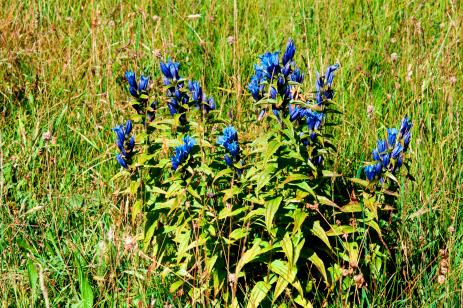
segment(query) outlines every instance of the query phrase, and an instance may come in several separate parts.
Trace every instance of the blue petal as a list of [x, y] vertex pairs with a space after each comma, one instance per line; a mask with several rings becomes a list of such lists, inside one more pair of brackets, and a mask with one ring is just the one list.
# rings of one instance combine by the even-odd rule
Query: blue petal
[[127, 163], [119, 153], [116, 157], [117, 161], [123, 168], [128, 169], [128, 167]]

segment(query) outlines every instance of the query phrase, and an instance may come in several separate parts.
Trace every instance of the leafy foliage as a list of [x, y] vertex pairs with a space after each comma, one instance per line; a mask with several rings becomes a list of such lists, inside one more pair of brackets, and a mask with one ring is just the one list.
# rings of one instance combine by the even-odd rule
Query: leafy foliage
[[[296, 47], [290, 39], [280, 60], [279, 51], [263, 54], [248, 87], [257, 109], [257, 115], [251, 122], [266, 123], [260, 133], [247, 137], [234, 128], [243, 125], [232, 118], [223, 118], [216, 108], [214, 99], [205, 95], [199, 83], [180, 77], [180, 64], [169, 60], [160, 64], [164, 86], [163, 91], [153, 91], [157, 85], [142, 75], [138, 84], [134, 72], [125, 73], [135, 113], [127, 123], [114, 129], [120, 152], [116, 159], [124, 169], [122, 175], [130, 177], [131, 183], [126, 192], [133, 198], [132, 223], [137, 223], [136, 217], [142, 214], [144, 227], [143, 249], [164, 267], [164, 274], [178, 277], [169, 291], [187, 294], [192, 303], [237, 305], [244, 302], [250, 307], [290, 301], [306, 308], [326, 301], [335, 293], [354, 303], [358, 291], [368, 285], [373, 285], [387, 273], [388, 247], [382, 236], [382, 226], [388, 225], [387, 216], [393, 206], [399, 168], [403, 164], [410, 137], [411, 122], [406, 117], [397, 137], [397, 130], [389, 130], [388, 142], [380, 141], [372, 156], [378, 163], [365, 165], [366, 179], [347, 178], [333, 170], [330, 156], [335, 148], [330, 134], [324, 132], [331, 114], [336, 113], [333, 83], [338, 64], [328, 67], [324, 76], [317, 75], [315, 92], [304, 92], [304, 75], [294, 61]], [[394, 181], [391, 185], [383, 176]], [[134, 130], [137, 137], [129, 137]]]

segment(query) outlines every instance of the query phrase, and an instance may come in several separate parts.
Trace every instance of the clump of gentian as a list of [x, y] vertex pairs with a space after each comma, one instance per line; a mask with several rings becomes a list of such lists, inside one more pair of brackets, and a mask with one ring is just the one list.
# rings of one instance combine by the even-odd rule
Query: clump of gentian
[[[292, 84], [303, 80], [303, 73], [295, 66], [294, 57], [296, 50], [293, 40], [291, 38], [287, 44], [286, 49], [280, 61], [280, 51], [271, 52], [267, 52], [259, 57], [261, 63], [254, 65], [255, 73], [252, 77], [248, 86], [248, 90], [256, 103], [265, 98], [271, 106], [273, 114], [279, 119], [282, 112], [285, 117], [287, 114], [289, 102], [292, 100]], [[266, 107], [260, 111], [258, 119], [262, 119], [269, 107]]]
[[189, 97], [185, 85], [184, 79], [180, 78], [179, 71], [180, 64], [169, 59], [166, 63], [162, 62], [160, 64], [161, 71], [164, 76], [164, 83], [166, 90], [166, 95], [168, 99], [168, 107], [170, 112], [172, 116], [176, 114], [180, 114], [179, 120], [182, 125], [184, 125], [187, 123], [186, 116], [187, 106], [189, 101]]
[[148, 98], [147, 94], [148, 94], [149, 77], [146, 77], [142, 74], [138, 83], [135, 73], [132, 71], [126, 71], [125, 77], [129, 85], [129, 91], [131, 95], [135, 98], [135, 102], [132, 105], [138, 114], [144, 114]]
[[240, 148], [238, 142], [238, 135], [236, 130], [233, 126], [229, 126], [224, 128], [222, 135], [219, 136], [217, 140], [217, 144], [223, 146], [227, 152], [224, 157], [225, 163], [230, 167], [231, 167], [240, 160]]
[[131, 136], [132, 129], [133, 125], [131, 120], [128, 120], [125, 125], [119, 125], [113, 128], [116, 135], [116, 143], [120, 151], [116, 158], [118, 162], [123, 168], [128, 169], [131, 162], [132, 157], [134, 153], [133, 148], [134, 150], [135, 140], [133, 135]]
[[392, 128], [387, 129], [387, 136], [386, 140], [380, 140], [377, 142], [377, 146], [372, 152], [372, 157], [374, 162], [364, 167], [364, 171], [366, 176], [369, 181], [373, 181], [378, 179], [382, 182], [384, 181], [383, 176], [385, 172], [389, 172], [395, 175], [403, 164], [404, 156], [408, 149], [411, 136], [411, 129], [413, 125], [409, 118], [405, 117], [402, 121], [400, 129]]
[[189, 157], [192, 150], [195, 144], [196, 144], [195, 139], [187, 135], [183, 138], [183, 144], [175, 148], [175, 153], [173, 157], [171, 157], [172, 167], [175, 170], [177, 170], [179, 166], [186, 162]]
[[208, 113], [212, 110], [215, 110], [215, 102], [212, 96], [207, 97], [203, 92], [202, 88], [199, 83], [198, 81], [189, 81], [188, 86], [189, 89], [191, 94], [191, 100], [194, 104], [196, 108], [201, 110], [202, 111], [207, 114]]

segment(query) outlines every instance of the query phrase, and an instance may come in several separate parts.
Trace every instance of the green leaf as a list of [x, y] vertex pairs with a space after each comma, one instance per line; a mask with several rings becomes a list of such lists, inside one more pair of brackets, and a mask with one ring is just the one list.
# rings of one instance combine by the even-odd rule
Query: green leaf
[[228, 236], [232, 239], [236, 241], [248, 235], [248, 231], [247, 233], [246, 230], [242, 228], [238, 228], [240, 229], [236, 229]]
[[35, 303], [36, 291], [38, 277], [38, 273], [35, 264], [31, 261], [33, 260], [28, 260], [27, 263], [27, 268], [31, 289], [33, 296], [34, 301]]
[[224, 169], [217, 173], [215, 177], [214, 178], [212, 183], [214, 184], [216, 180], [217, 180], [225, 175], [231, 174], [232, 173], [232, 169], [228, 168]]
[[307, 182], [300, 182], [302, 183], [291, 184], [298, 187], [307, 192], [313, 196], [316, 197], [316, 195], [312, 188], [309, 186]]
[[319, 221], [315, 221], [311, 231], [313, 232], [311, 233], [320, 239], [332, 250], [332, 248], [331, 246], [327, 235], [323, 228], [321, 226]]
[[323, 262], [315, 252], [309, 257], [309, 259], [316, 267], [322, 275], [324, 279], [326, 284], [328, 285], [328, 281], [324, 263]]
[[247, 208], [243, 207], [239, 208], [233, 211], [232, 212], [232, 208], [224, 207], [219, 213], [218, 218], [219, 220], [224, 219], [231, 216], [235, 216], [243, 212]]
[[245, 251], [245, 252], [241, 257], [237, 265], [236, 270], [236, 274], [239, 274], [244, 266], [248, 263], [252, 261], [258, 256], [263, 253], [271, 249], [271, 247], [264, 248], [264, 249], [259, 246], [263, 242], [261, 241], [263, 240], [257, 239], [251, 248]]
[[331, 229], [328, 231], [326, 233], [327, 236], [339, 236], [344, 234], [348, 234], [356, 232], [356, 229], [351, 226], [347, 225], [341, 225], [339, 226], [335, 225], [331, 225]]
[[287, 287], [289, 283], [290, 282], [286, 279], [280, 276], [281, 277], [278, 277], [274, 292], [273, 297], [272, 304], [276, 303], [275, 302], [281, 294]]
[[354, 183], [358, 184], [364, 187], [368, 187], [369, 186], [369, 182], [368, 181], [357, 178], [350, 178], [349, 180]]
[[271, 157], [271, 156], [275, 154], [275, 153], [282, 145], [282, 143], [274, 140], [275, 141], [272, 141], [268, 144], [266, 153], [265, 155], [264, 164], [266, 164]]
[[171, 285], [169, 289], [169, 292], [173, 294], [177, 291], [179, 287], [180, 287], [184, 284], [184, 280], [178, 280], [171, 284]]
[[270, 234], [273, 227], [273, 220], [275, 215], [279, 208], [280, 204], [282, 200], [282, 197], [278, 197], [270, 200], [265, 203], [265, 222], [267, 229], [267, 230]]
[[338, 177], [342, 175], [329, 170], [322, 170], [322, 173], [323, 177]]
[[201, 198], [199, 194], [195, 191], [191, 185], [190, 184], [187, 188], [187, 190], [193, 197], [199, 201], [201, 201]]
[[362, 207], [360, 203], [355, 201], [351, 201], [350, 203], [340, 208], [341, 212], [348, 213], [362, 212]]
[[222, 199], [222, 201], [224, 204], [227, 200], [240, 193], [240, 188], [238, 186], [234, 186], [229, 189], [223, 190], [222, 192], [224, 195]]
[[293, 264], [293, 245], [288, 233], [286, 233], [282, 241], [281, 242], [281, 246], [288, 260], [289, 264]]
[[307, 218], [308, 214], [299, 208], [295, 210], [293, 216], [294, 222], [293, 229], [292, 233], [295, 234], [301, 231], [301, 229], [302, 225], [306, 218]]
[[135, 223], [135, 221], [139, 213], [142, 213], [142, 207], [143, 205], [142, 200], [138, 200], [133, 204], [132, 209], [132, 218], [131, 216], [132, 225], [136, 224]]
[[247, 307], [253, 308], [258, 307], [261, 302], [267, 295], [271, 287], [270, 283], [263, 281], [258, 281], [254, 287], [251, 292], [249, 301]]
[[304, 298], [300, 295], [299, 295], [294, 299], [295, 303], [296, 303], [305, 308], [311, 308], [313, 307], [311, 303], [306, 299]]
[[317, 196], [317, 199], [320, 204], [334, 207], [339, 208], [339, 206], [338, 206], [332, 201], [327, 198], [328, 197], [322, 196]]
[[304, 181], [309, 179], [310, 178], [306, 175], [302, 174], [291, 174], [277, 187], [279, 188], [283, 188], [285, 184], [295, 181], [297, 181], [304, 180]]
[[81, 265], [79, 258], [80, 260], [80, 258], [76, 256], [76, 262], [78, 275], [78, 279], [80, 291], [81, 301], [80, 303], [82, 308], [91, 308], [93, 307], [93, 303], [94, 297], [92, 289], [87, 277], [84, 272]]

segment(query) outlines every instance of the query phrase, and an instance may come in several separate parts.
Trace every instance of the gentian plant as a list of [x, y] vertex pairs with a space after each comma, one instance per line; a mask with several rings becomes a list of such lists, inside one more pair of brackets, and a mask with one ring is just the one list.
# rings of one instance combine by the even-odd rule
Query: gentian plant
[[[223, 117], [217, 112], [215, 100], [207, 96], [199, 82], [180, 77], [180, 63], [169, 60], [159, 63], [165, 89], [155, 94], [148, 77], [142, 76], [138, 82], [133, 72], [126, 73], [135, 113], [127, 123], [114, 128], [118, 150], [117, 161], [126, 170], [121, 173], [130, 177], [130, 186], [123, 192], [132, 205], [132, 226], [144, 234], [140, 246], [153, 261], [154, 270], [174, 280], [169, 291], [185, 295], [185, 301], [192, 305], [219, 306], [236, 306], [246, 302], [250, 307], [276, 305], [288, 302], [305, 307], [324, 304], [337, 294], [355, 304], [357, 291], [387, 274], [387, 243], [383, 240], [381, 225], [388, 225], [381, 214], [387, 196], [394, 195], [401, 166], [407, 164], [406, 157], [410, 144], [412, 123], [406, 116], [399, 129], [388, 129], [387, 138], [378, 142], [373, 152], [373, 161], [364, 166], [366, 180], [359, 177], [349, 178], [333, 170], [332, 155], [336, 148], [325, 128], [335, 110], [335, 74], [340, 65], [330, 65], [322, 77], [317, 73], [314, 91], [304, 92], [305, 73], [296, 65], [296, 45], [289, 39], [284, 52], [267, 52], [260, 56], [248, 86], [261, 129], [250, 134], [243, 123], [233, 123], [233, 117]], [[138, 125], [136, 142], [131, 130], [133, 125]]]

